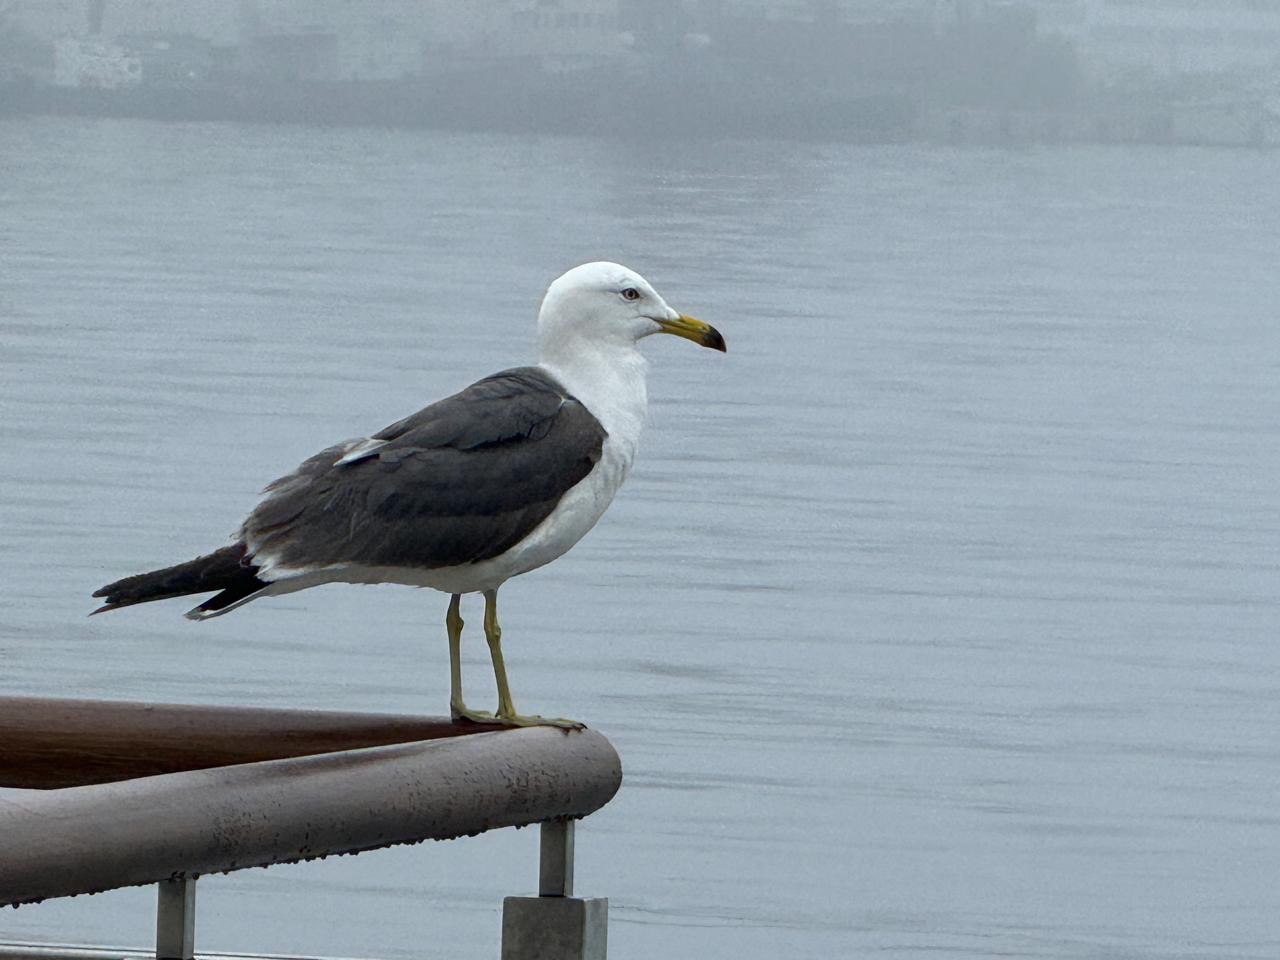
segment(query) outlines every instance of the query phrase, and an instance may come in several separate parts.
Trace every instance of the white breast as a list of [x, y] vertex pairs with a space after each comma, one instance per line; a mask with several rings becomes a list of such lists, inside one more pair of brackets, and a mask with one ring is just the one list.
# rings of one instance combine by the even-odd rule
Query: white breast
[[600, 459], [588, 475], [565, 494], [550, 515], [526, 537], [501, 556], [475, 564], [422, 572], [427, 585], [456, 594], [495, 588], [506, 580], [555, 560], [577, 543], [600, 519], [631, 470], [644, 422], [647, 404], [645, 377], [646, 362], [634, 347], [626, 355], [607, 358], [607, 362], [568, 368], [547, 363], [541, 365], [595, 416], [607, 432]]
[[600, 460], [586, 477], [566, 493], [549, 516], [525, 538], [501, 556], [476, 564], [430, 572], [442, 576], [440, 581], [449, 592], [468, 592], [494, 588], [505, 580], [534, 569], [560, 557], [588, 533], [604, 513], [629, 472], [630, 458], [618, 443], [606, 438]]

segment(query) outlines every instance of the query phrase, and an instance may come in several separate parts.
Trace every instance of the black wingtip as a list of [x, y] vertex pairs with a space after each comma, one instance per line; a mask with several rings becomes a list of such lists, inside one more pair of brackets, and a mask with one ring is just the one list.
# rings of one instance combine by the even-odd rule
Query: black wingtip
[[107, 598], [107, 602], [92, 611], [87, 615], [91, 617], [114, 609], [119, 605], [111, 597], [112, 592], [109, 585], [94, 591], [91, 595], [92, 598]]
[[[87, 616], [94, 616], [102, 613], [111, 611], [146, 601], [134, 599], [122, 599], [118, 598], [109, 598], [106, 603], [90, 612]], [[103, 592], [99, 592], [92, 595], [95, 597], [111, 596]]]

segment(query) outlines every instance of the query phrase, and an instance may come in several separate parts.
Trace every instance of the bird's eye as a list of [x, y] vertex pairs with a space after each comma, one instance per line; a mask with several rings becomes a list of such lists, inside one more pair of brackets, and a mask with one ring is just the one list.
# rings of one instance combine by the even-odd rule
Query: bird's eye
[[640, 297], [640, 292], [634, 287], [623, 288], [621, 292], [622, 297], [626, 300], [631, 301], [637, 301]]

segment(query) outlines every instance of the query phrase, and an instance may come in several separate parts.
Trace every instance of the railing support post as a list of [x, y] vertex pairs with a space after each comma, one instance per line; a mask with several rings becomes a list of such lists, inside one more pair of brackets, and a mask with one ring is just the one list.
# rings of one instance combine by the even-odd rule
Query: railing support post
[[156, 960], [194, 960], [194, 932], [196, 879], [183, 877], [159, 882], [158, 887], [156, 938]]
[[554, 820], [540, 824], [539, 897], [508, 897], [504, 899], [501, 954], [502, 960], [607, 960], [608, 899], [604, 898], [573, 898], [575, 823], [571, 820]]
[[571, 820], [554, 820], [541, 823], [540, 829], [539, 897], [572, 897], [573, 891], [575, 823]]

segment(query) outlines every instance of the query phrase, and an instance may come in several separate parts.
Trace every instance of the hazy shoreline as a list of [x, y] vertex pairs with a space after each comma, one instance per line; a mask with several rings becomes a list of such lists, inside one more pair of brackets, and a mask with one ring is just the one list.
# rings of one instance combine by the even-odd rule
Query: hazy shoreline
[[1163, 103], [1095, 110], [1022, 108], [993, 106], [925, 108], [904, 96], [886, 93], [858, 95], [815, 90], [801, 95], [773, 92], [752, 96], [729, 90], [702, 90], [698, 96], [680, 98], [678, 86], [636, 82], [602, 85], [547, 78], [536, 84], [474, 86], [466, 74], [385, 82], [302, 82], [286, 87], [265, 87], [247, 82], [166, 87], [144, 86], [122, 89], [62, 88], [25, 82], [0, 83], [0, 115], [61, 115], [134, 118], [167, 121], [227, 121], [636, 137], [666, 136], [708, 139], [755, 137], [859, 143], [925, 142], [980, 145], [1089, 143], [1094, 144], [1199, 145], [1270, 148], [1280, 144], [1275, 122], [1260, 104], [1183, 105]]

